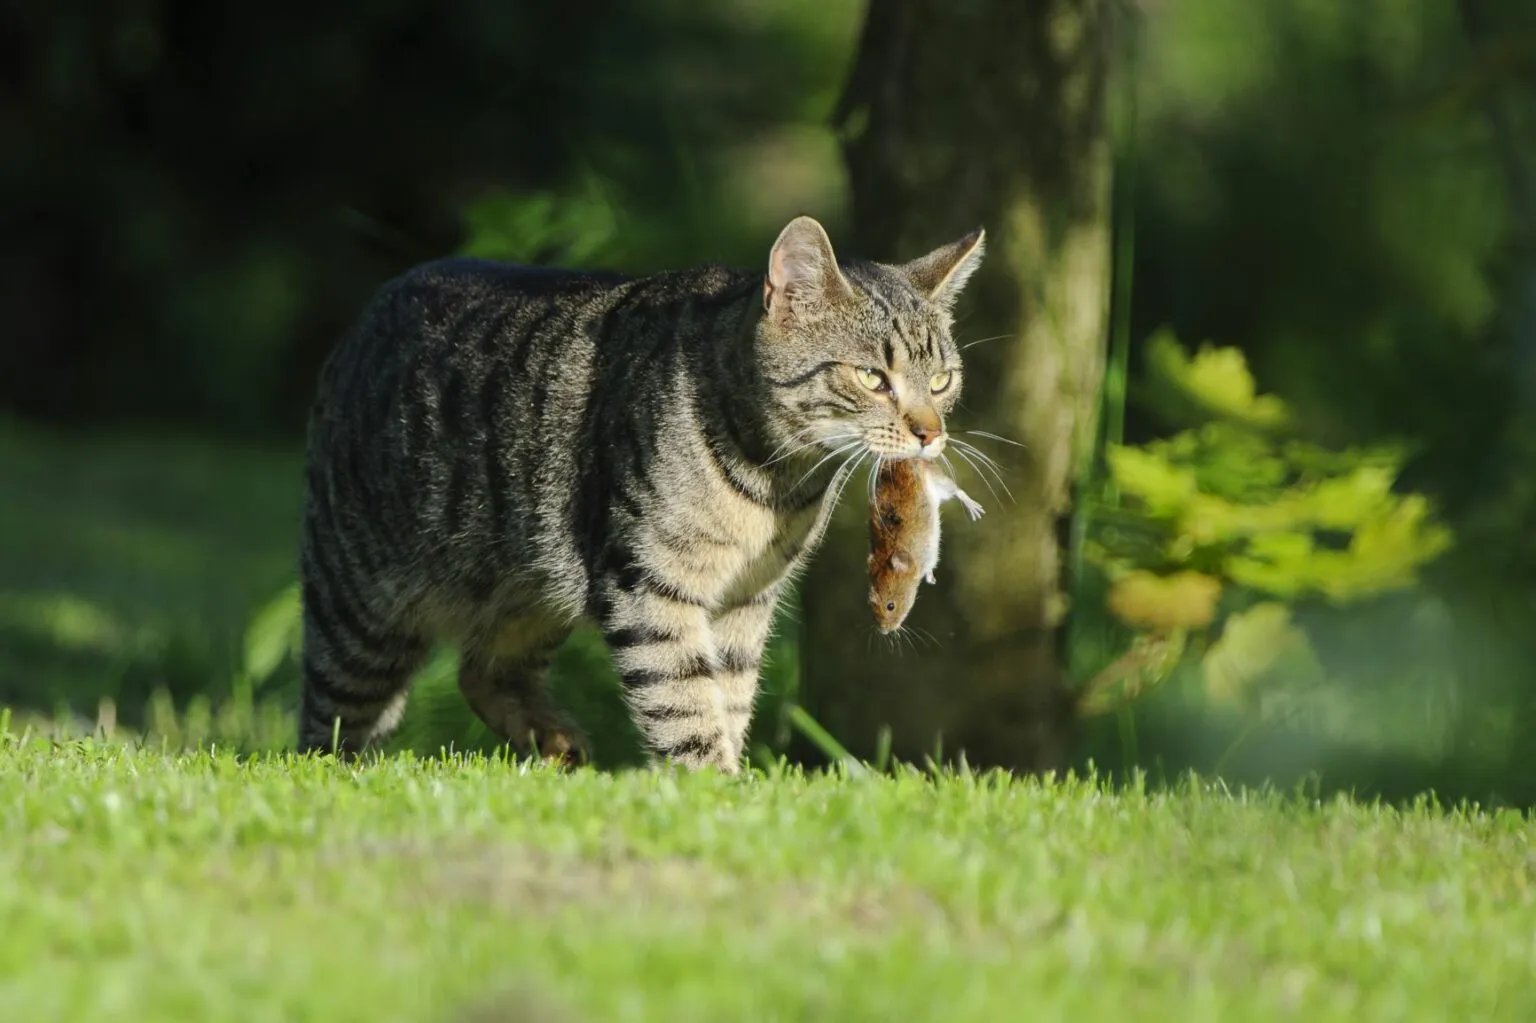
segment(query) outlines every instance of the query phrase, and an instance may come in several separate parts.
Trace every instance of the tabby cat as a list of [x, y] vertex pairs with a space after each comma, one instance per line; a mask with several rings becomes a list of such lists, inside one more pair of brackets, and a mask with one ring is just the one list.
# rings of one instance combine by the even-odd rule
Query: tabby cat
[[658, 758], [688, 766], [738, 771], [775, 606], [822, 536], [829, 514], [850, 474], [875, 458], [938, 457], [946, 443], [944, 419], [961, 390], [960, 357], [950, 331], [952, 304], [982, 257], [981, 230], [902, 266], [838, 261], [822, 225], [804, 216], [787, 224], [770, 251], [766, 274], [713, 267], [636, 278], [524, 268], [456, 257], [422, 264], [381, 287], [324, 366], [309, 429], [302, 555], [303, 663], [300, 749], [354, 753], [399, 723], [411, 677], [436, 639], [456, 642], [462, 654], [458, 685], [473, 710], [499, 735], [553, 758], [585, 756], [587, 742], [544, 687], [552, 655], [584, 615], [602, 628], [638, 728]]

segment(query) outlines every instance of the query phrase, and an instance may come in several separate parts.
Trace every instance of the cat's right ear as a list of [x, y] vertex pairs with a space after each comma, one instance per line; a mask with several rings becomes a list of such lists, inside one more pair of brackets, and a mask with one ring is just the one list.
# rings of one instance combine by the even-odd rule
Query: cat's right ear
[[780, 323], [790, 318], [814, 320], [827, 308], [852, 293], [838, 266], [830, 240], [821, 224], [810, 216], [800, 216], [791, 221], [783, 230], [770, 251], [768, 271], [764, 283], [764, 306], [770, 319]]

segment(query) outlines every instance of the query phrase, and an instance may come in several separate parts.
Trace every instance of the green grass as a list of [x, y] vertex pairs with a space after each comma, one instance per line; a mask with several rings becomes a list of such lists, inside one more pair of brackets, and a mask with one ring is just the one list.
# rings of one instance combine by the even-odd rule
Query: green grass
[[552, 773], [480, 757], [427, 760], [401, 755], [350, 770], [324, 760], [166, 752], [124, 744], [11, 738], [0, 739], [0, 1012], [5, 1020], [475, 1020], [1528, 1019], [1536, 1015], [1536, 898], [1532, 889], [1532, 826], [1521, 814], [1383, 808], [1187, 787], [1159, 792], [949, 774], [684, 776], [658, 771]]
[[[1533, 826], [1521, 815], [1260, 796], [1191, 784], [1154, 790], [899, 772], [755, 773], [740, 781], [629, 770], [558, 775], [480, 756], [422, 759], [408, 751], [494, 745], [454, 692], [449, 659], [438, 659], [419, 681], [395, 753], [359, 769], [278, 755], [291, 741], [292, 663], [256, 693], [241, 684], [241, 638], [252, 615], [291, 579], [299, 497], [299, 454], [150, 438], [74, 438], [3, 428], [0, 443], [0, 704], [17, 708], [9, 732], [0, 724], [0, 1020], [1103, 1019], [1520, 1019], [1536, 1017]], [[634, 759], [604, 651], [588, 635], [563, 650], [556, 681], [611, 765]], [[104, 696], [116, 701], [129, 742], [80, 740]], [[759, 715], [762, 739], [780, 743], [789, 721], [811, 735], [816, 725], [771, 700]], [[1276, 733], [1260, 764], [1320, 762], [1298, 739]], [[793, 694], [793, 648], [777, 649], [769, 695]], [[1172, 731], [1162, 746], [1203, 764], [1219, 755]]]
[[249, 615], [291, 578], [297, 562], [301, 469], [298, 450], [267, 450], [167, 437], [76, 437], [0, 424], [0, 694], [0, 703], [51, 711], [63, 705], [92, 716], [101, 697], [113, 698], [126, 714], [136, 715], [159, 689], [183, 703], [196, 694], [227, 690], [239, 662], [242, 631]]

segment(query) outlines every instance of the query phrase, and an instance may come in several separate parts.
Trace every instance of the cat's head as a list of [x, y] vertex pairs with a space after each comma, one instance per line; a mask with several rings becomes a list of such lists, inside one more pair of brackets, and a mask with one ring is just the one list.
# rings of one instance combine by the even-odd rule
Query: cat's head
[[757, 346], [786, 450], [800, 450], [804, 445], [849, 456], [866, 453], [885, 458], [938, 458], [947, 446], [946, 418], [958, 399], [962, 383], [961, 353], [951, 334], [953, 304], [967, 280], [980, 265], [985, 234], [979, 229], [918, 259], [899, 265], [853, 262], [840, 266], [824, 228], [811, 217], [799, 217], [786, 226], [771, 249], [763, 296], [765, 312], [758, 329]]

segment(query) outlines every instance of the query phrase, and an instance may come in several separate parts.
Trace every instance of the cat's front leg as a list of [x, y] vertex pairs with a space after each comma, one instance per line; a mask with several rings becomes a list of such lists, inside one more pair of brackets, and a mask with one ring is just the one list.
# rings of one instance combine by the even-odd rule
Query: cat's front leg
[[657, 757], [693, 769], [713, 766], [730, 774], [740, 770], [725, 711], [725, 700], [718, 678], [718, 660], [706, 605], [643, 567], [609, 575], [602, 592], [601, 622], [634, 722]]
[[775, 585], [739, 604], [719, 612], [712, 623], [720, 664], [720, 674], [727, 728], [736, 758], [740, 760], [745, 754], [745, 744], [751, 723], [762, 663], [780, 593], [780, 587]]

